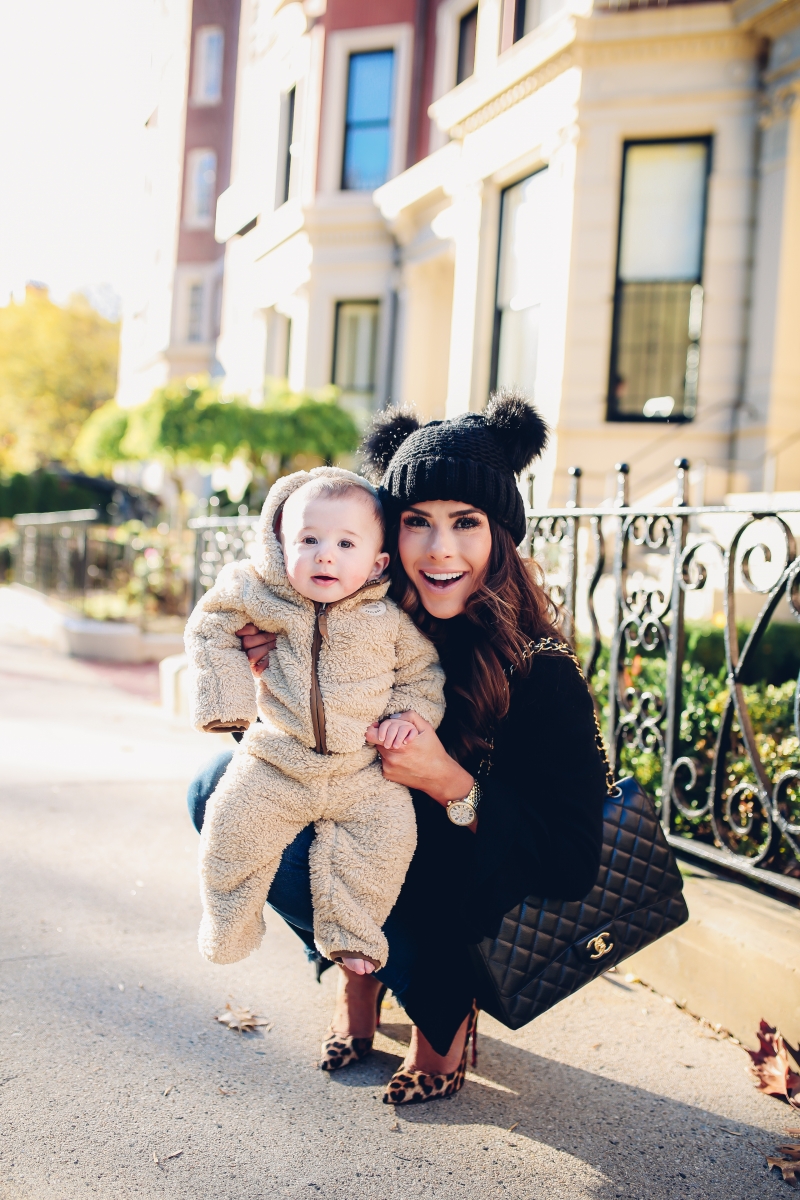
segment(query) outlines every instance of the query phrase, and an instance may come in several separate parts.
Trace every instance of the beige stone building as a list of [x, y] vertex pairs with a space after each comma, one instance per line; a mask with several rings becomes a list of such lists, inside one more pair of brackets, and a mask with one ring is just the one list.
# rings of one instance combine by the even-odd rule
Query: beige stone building
[[222, 332], [218, 352], [230, 389], [260, 395], [267, 377], [286, 374], [295, 388], [336, 382], [361, 415], [390, 401], [409, 403], [431, 418], [481, 408], [493, 386], [516, 383], [534, 399], [557, 433], [535, 485], [538, 504], [565, 499], [570, 464], [582, 466], [587, 503], [609, 496], [614, 462], [631, 462], [634, 497], [668, 489], [676, 454], [692, 460], [693, 500], [718, 501], [732, 491], [800, 489], [800, 106], [800, 8], [794, 0], [621, 5], [570, 0], [442, 0], [438, 3], [244, 0], [242, 15], [231, 188], [219, 200], [216, 236], [227, 243]]

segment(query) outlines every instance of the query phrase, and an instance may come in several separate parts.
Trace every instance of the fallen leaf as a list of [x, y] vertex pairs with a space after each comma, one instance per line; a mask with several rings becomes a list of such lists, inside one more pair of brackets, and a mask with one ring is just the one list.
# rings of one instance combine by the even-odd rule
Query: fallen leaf
[[800, 1135], [800, 1128], [794, 1128], [786, 1127], [785, 1130], [786, 1133], [791, 1136], [796, 1136]]
[[389, 1127], [389, 1131], [394, 1131], [392, 1132], [400, 1131], [399, 1123], [395, 1119], [395, 1122]]
[[798, 1184], [796, 1172], [798, 1169], [797, 1165], [793, 1160], [766, 1156], [769, 1170], [776, 1168], [780, 1170], [784, 1180], [794, 1186]]
[[267, 1032], [273, 1026], [263, 1017], [255, 1014], [248, 1008], [232, 1006], [229, 1002], [222, 1014], [216, 1015], [214, 1019], [232, 1029], [236, 1030], [241, 1033], [253, 1031], [259, 1026], [268, 1026]]
[[516, 1122], [510, 1126], [507, 1131], [508, 1132], [513, 1132], [519, 1126], [519, 1122]]
[[235, 1094], [233, 1091], [225, 1089], [220, 1086], [218, 1089], [219, 1094], [224, 1095], [230, 1095]]
[[791, 1069], [789, 1057], [784, 1040], [779, 1032], [762, 1019], [757, 1034], [760, 1045], [759, 1051], [747, 1051], [752, 1061], [754, 1074], [756, 1078], [756, 1088], [766, 1094], [782, 1097], [794, 1107], [800, 1108], [800, 1098], [795, 1099], [800, 1093], [800, 1076]]
[[163, 1094], [164, 1097], [168, 1096], [174, 1088], [175, 1086], [174, 1084], [170, 1084], [164, 1091]]
[[800, 1162], [800, 1144], [793, 1144], [781, 1145], [777, 1147], [777, 1151], [786, 1157], [796, 1162]]

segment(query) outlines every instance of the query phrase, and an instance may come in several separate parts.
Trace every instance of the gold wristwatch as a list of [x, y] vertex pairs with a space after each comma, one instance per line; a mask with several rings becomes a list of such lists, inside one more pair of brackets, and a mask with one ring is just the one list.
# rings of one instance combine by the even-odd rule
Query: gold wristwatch
[[471, 825], [476, 817], [481, 798], [481, 789], [479, 784], [476, 780], [467, 796], [461, 800], [449, 801], [445, 809], [451, 822], [462, 827]]

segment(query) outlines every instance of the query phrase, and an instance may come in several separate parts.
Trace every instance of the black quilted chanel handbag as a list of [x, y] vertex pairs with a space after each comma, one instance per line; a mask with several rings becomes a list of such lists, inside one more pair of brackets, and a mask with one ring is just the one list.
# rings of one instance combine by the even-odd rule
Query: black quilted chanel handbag
[[[478, 1005], [509, 1028], [518, 1029], [609, 969], [687, 921], [688, 911], [682, 893], [682, 880], [651, 800], [631, 777], [614, 783], [597, 722], [597, 742], [606, 766], [609, 789], [604, 808], [603, 841], [600, 870], [594, 889], [581, 901], [546, 900], [531, 895], [505, 916], [496, 938], [487, 938], [470, 949], [479, 983]], [[551, 638], [530, 645], [529, 652], [567, 653], [581, 667], [570, 647]]]

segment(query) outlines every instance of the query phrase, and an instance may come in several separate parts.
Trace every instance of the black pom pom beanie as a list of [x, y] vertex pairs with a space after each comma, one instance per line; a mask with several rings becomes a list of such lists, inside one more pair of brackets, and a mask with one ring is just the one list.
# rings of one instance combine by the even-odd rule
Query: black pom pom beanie
[[526, 530], [524, 506], [516, 478], [545, 447], [549, 431], [541, 417], [520, 393], [504, 389], [494, 395], [484, 413], [468, 413], [446, 421], [432, 421], [422, 426], [408, 411], [390, 410], [377, 416], [373, 430], [362, 446], [365, 473], [379, 486], [380, 495], [390, 515], [396, 516], [401, 509], [428, 500], [455, 500], [470, 503], [481, 509], [511, 533], [517, 545], [523, 540]]

